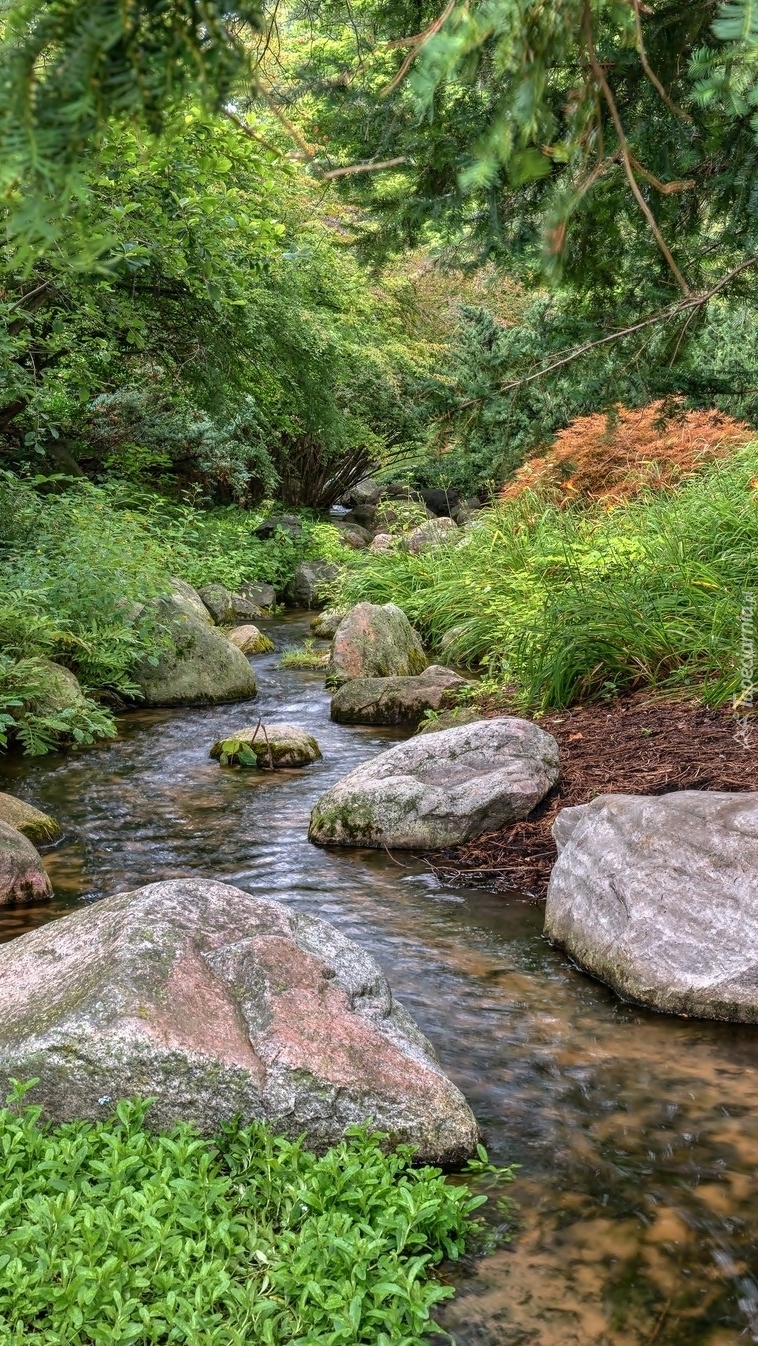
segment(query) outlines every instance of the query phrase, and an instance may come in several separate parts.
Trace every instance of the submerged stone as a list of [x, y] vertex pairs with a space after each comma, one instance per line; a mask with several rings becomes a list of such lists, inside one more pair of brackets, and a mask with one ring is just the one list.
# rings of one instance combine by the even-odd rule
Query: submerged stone
[[451, 670], [438, 665], [432, 665], [419, 675], [408, 677], [372, 677], [352, 679], [337, 690], [332, 698], [330, 714], [335, 722], [349, 724], [384, 725], [404, 724], [417, 725], [427, 710], [439, 711], [450, 705], [466, 685], [466, 680]]

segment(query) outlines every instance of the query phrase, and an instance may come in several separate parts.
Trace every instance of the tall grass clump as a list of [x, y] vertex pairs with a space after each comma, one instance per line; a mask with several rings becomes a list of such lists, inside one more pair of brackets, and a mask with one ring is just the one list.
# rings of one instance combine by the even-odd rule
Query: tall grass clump
[[40, 1124], [40, 1109], [19, 1107], [21, 1088], [13, 1105], [0, 1112], [0, 1336], [9, 1342], [65, 1342], [67, 1346], [144, 1346], [161, 1343], [281, 1346], [416, 1346], [429, 1338], [431, 1308], [454, 1292], [432, 1278], [432, 1268], [444, 1258], [456, 1259], [482, 1228], [471, 1216], [485, 1198], [446, 1181], [438, 1168], [414, 1168], [409, 1148], [385, 1154], [381, 1137], [357, 1128], [321, 1157], [273, 1134], [260, 1122], [207, 1141], [184, 1123], [169, 1134], [153, 1134], [144, 1126], [148, 1104], [122, 1101], [111, 1118], [95, 1123], [77, 1122], [50, 1129]]
[[494, 509], [456, 541], [414, 557], [404, 552], [370, 557], [346, 577], [340, 602], [397, 602], [437, 651], [447, 634], [445, 658], [480, 667], [502, 682], [512, 684], [525, 708], [548, 708], [644, 686], [692, 687], [710, 704], [721, 704], [740, 691], [741, 611], [758, 574], [758, 446], [754, 441], [726, 462], [720, 462], [675, 490], [660, 490], [624, 504], [559, 507], [529, 492]]

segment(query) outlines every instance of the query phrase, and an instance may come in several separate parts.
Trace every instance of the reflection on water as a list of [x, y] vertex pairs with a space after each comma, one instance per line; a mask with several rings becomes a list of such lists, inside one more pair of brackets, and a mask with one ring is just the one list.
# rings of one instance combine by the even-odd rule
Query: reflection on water
[[[308, 812], [316, 796], [342, 774], [392, 741], [396, 733], [332, 725], [319, 675], [275, 669], [275, 655], [255, 660], [262, 694], [254, 704], [199, 711], [140, 712], [125, 718], [117, 742], [66, 757], [4, 764], [4, 784], [64, 822], [68, 837], [45, 858], [57, 891], [53, 906], [0, 912], [0, 938], [10, 938], [80, 902], [190, 871], [217, 877], [325, 916], [376, 954], [397, 992], [435, 1043], [443, 1065], [473, 1103], [493, 1160], [522, 1164], [512, 1191], [519, 1204], [519, 1229], [511, 1247], [453, 1273], [460, 1294], [439, 1318], [462, 1346], [733, 1346], [758, 1339], [758, 1029], [665, 1018], [622, 1005], [608, 991], [577, 972], [541, 939], [542, 908], [482, 891], [441, 889], [422, 863], [372, 852], [324, 852], [308, 845]], [[302, 724], [318, 737], [325, 760], [304, 772], [254, 773], [219, 768], [207, 755], [211, 743], [261, 715]], [[289, 618], [269, 624], [279, 644], [307, 630], [305, 621]]]

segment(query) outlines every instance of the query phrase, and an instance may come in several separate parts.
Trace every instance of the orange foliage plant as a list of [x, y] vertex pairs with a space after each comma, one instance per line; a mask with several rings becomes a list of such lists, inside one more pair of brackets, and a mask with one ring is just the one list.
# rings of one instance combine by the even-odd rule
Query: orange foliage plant
[[618, 405], [612, 411], [578, 418], [561, 432], [544, 455], [527, 460], [502, 490], [501, 500], [513, 499], [529, 489], [565, 503], [575, 499], [616, 501], [627, 500], [649, 489], [671, 487], [747, 442], [756, 433], [747, 425], [713, 409], [685, 411], [680, 404], [656, 401], [638, 410]]

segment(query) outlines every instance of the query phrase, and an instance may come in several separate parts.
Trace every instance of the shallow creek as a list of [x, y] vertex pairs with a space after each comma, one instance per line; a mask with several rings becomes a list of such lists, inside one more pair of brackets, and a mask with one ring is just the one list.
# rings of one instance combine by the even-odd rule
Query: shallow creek
[[[620, 1003], [611, 993], [573, 969], [541, 936], [542, 908], [519, 898], [441, 888], [423, 863], [372, 852], [324, 852], [306, 842], [311, 803], [330, 783], [402, 735], [332, 725], [320, 674], [277, 670], [276, 654], [254, 660], [261, 691], [256, 703], [194, 711], [137, 712], [122, 718], [118, 740], [73, 755], [3, 764], [0, 785], [47, 809], [67, 826], [65, 842], [45, 857], [57, 892], [52, 906], [0, 912], [0, 939], [8, 939], [79, 904], [163, 878], [201, 872], [322, 915], [372, 951], [388, 974], [394, 989], [435, 1044], [443, 1066], [467, 1095], [479, 1119], [492, 1160], [522, 1165], [511, 1192], [519, 1206], [514, 1242], [482, 1262], [453, 1270], [459, 1296], [439, 1317], [461, 1346], [728, 1346], [758, 1340], [758, 1029], [663, 1018]], [[303, 772], [257, 773], [221, 769], [207, 757], [211, 743], [259, 717], [306, 726], [319, 739], [325, 761]], [[298, 614], [265, 624], [279, 647], [307, 633], [307, 619]]]

